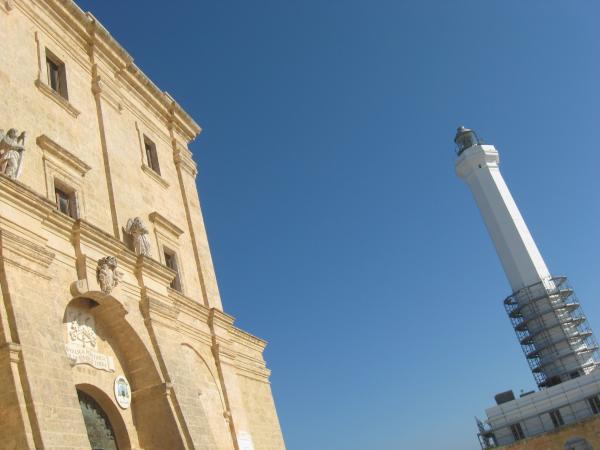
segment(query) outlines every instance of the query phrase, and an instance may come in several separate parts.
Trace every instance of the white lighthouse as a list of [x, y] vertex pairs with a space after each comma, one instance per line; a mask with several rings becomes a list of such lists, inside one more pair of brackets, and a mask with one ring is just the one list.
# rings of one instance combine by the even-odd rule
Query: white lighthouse
[[513, 293], [503, 302], [539, 387], [549, 387], [589, 373], [598, 365], [594, 355], [598, 348], [589, 329], [572, 290], [567, 286], [565, 277], [552, 277], [499, 170], [499, 154], [493, 145], [483, 144], [473, 130], [459, 127], [455, 139], [457, 149], [456, 172], [469, 186], [489, 232]]

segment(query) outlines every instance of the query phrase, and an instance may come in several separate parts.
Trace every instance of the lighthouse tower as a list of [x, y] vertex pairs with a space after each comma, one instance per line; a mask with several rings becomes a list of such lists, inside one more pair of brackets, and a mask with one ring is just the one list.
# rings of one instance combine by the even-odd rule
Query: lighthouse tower
[[484, 145], [473, 130], [459, 127], [455, 139], [457, 150], [456, 171], [459, 177], [467, 183], [480, 211], [512, 290], [512, 294], [504, 300], [504, 304], [539, 388], [549, 387], [591, 373], [597, 366], [596, 352], [598, 348], [577, 300], [565, 277], [552, 277], [500, 172], [499, 165], [499, 154], [493, 145]]

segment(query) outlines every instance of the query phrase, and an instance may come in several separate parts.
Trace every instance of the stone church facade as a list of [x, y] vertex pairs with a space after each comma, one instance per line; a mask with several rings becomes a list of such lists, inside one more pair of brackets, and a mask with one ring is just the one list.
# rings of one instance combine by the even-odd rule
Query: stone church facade
[[91, 14], [82, 12], [72, 0], [0, 0], [0, 291], [0, 449], [130, 449], [161, 450], [194, 449], [279, 450], [285, 448], [269, 382], [270, 373], [262, 356], [266, 342], [234, 326], [234, 319], [223, 311], [195, 183], [197, 169], [187, 145], [201, 130], [172, 97], [158, 89], [135, 65], [132, 58]]

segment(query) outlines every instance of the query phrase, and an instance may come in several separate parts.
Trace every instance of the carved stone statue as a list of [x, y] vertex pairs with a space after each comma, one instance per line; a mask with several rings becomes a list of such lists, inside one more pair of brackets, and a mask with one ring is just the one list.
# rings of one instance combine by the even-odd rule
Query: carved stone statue
[[122, 280], [123, 273], [117, 269], [117, 259], [111, 255], [100, 259], [96, 268], [97, 281], [100, 286], [101, 291], [106, 294], [109, 294], [118, 284]]
[[0, 132], [0, 172], [13, 179], [17, 179], [19, 177], [23, 163], [25, 150], [24, 145], [26, 134], [26, 132], [22, 132], [17, 138], [18, 131], [12, 127], [5, 135], [2, 129]]
[[134, 250], [136, 255], [151, 256], [151, 250], [150, 241], [148, 235], [148, 229], [140, 217], [136, 217], [128, 220], [125, 230], [125, 232], [131, 236], [133, 243]]

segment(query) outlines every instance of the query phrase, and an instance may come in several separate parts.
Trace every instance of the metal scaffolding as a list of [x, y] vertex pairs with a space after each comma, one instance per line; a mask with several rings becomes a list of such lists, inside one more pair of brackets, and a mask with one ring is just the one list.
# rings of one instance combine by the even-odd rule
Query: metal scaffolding
[[572, 288], [568, 286], [566, 277], [554, 277], [526, 287], [514, 293], [504, 300], [504, 305], [530, 367], [538, 387], [543, 388], [558, 384], [569, 379], [590, 373], [599, 364], [598, 345], [594, 337]]

